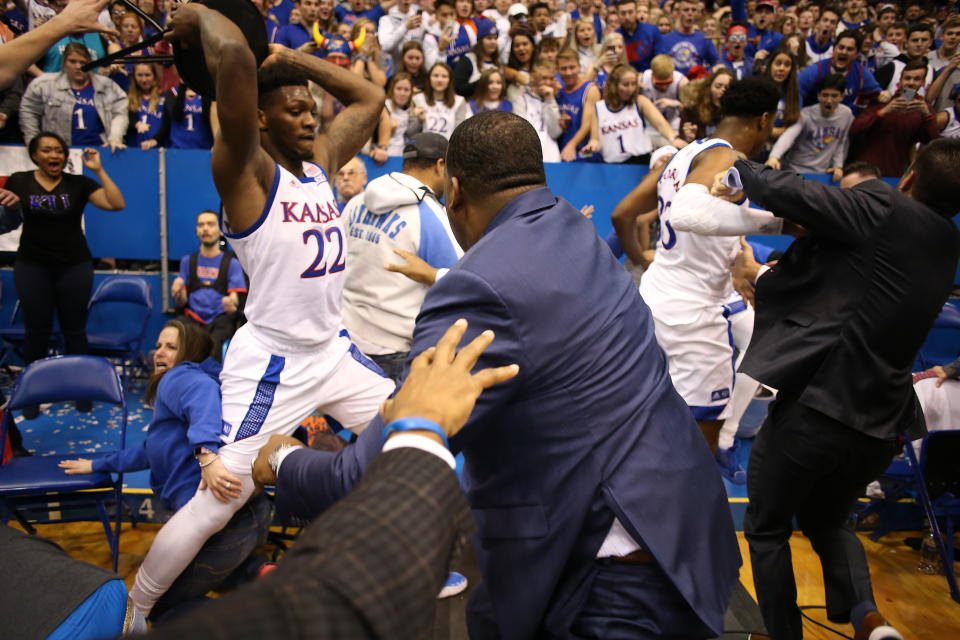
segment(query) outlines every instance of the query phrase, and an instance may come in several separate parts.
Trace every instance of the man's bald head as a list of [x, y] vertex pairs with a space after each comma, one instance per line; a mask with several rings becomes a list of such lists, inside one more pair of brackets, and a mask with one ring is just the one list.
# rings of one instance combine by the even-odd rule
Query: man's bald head
[[448, 148], [446, 162], [448, 174], [458, 179], [465, 190], [473, 194], [494, 194], [523, 187], [542, 186], [546, 184], [541, 144], [536, 131], [528, 121], [509, 112], [501, 111], [481, 112], [466, 120], [453, 131]]
[[340, 168], [335, 178], [335, 185], [339, 199], [345, 202], [362, 192], [367, 182], [367, 173], [366, 166], [360, 158], [355, 156]]

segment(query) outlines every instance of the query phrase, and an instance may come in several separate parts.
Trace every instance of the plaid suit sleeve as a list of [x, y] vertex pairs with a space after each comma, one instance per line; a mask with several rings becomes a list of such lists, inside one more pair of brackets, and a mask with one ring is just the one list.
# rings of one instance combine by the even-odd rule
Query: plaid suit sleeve
[[426, 633], [434, 621], [436, 597], [448, 573], [450, 563], [472, 532], [473, 522], [468, 504], [450, 467], [438, 457], [416, 449], [400, 448], [375, 457], [352, 493], [327, 511], [305, 531], [274, 572], [157, 630], [154, 636], [179, 640], [186, 636], [236, 640], [244, 638], [418, 638]]

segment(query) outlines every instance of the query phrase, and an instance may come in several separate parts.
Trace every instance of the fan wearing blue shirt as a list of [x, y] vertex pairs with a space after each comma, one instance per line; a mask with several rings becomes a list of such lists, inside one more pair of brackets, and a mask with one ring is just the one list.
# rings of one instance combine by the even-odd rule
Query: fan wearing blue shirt
[[637, 16], [637, 7], [636, 0], [618, 0], [616, 6], [617, 14], [620, 20], [620, 26], [616, 31], [623, 36], [627, 59], [630, 65], [639, 71], [644, 71], [650, 68], [651, 61], [660, 44], [662, 37], [658, 28], [652, 24], [639, 22]]
[[808, 66], [798, 76], [801, 101], [803, 106], [809, 106], [817, 102], [818, 89], [822, 80], [831, 73], [839, 73], [846, 77], [847, 85], [842, 102], [857, 113], [867, 100], [878, 95], [882, 103], [884, 97], [889, 101], [890, 94], [883, 91], [873, 75], [863, 62], [856, 59], [862, 44], [862, 38], [857, 31], [845, 31], [837, 37], [831, 58]]
[[280, 0], [270, 1], [271, 5], [267, 12], [267, 20], [274, 23], [279, 26], [282, 26], [290, 23], [290, 17], [291, 13], [296, 6], [292, 0]]
[[63, 66], [64, 52], [68, 44], [75, 43], [83, 45], [88, 51], [92, 60], [99, 59], [105, 55], [105, 49], [100, 35], [96, 33], [88, 33], [84, 34], [72, 34], [64, 37], [50, 48], [38, 63], [42, 71], [53, 73], [59, 72]]
[[755, 28], [755, 34], [751, 34], [754, 41], [751, 45], [752, 50], [748, 50], [748, 54], [753, 54], [760, 51], [765, 51], [764, 57], [775, 50], [783, 39], [783, 34], [772, 29], [776, 16], [776, 0], [761, 0], [757, 4], [753, 18], [753, 24]]
[[699, 12], [699, 4], [694, 0], [678, 0], [679, 7], [680, 23], [678, 29], [663, 36], [661, 40], [660, 49], [656, 52], [668, 55], [674, 60], [676, 70], [685, 75], [692, 67], [700, 65], [711, 69], [717, 63], [719, 58], [716, 49], [711, 41], [706, 38], [703, 33], [696, 30], [697, 21]]
[[181, 259], [179, 275], [172, 283], [171, 295], [183, 309], [183, 321], [199, 325], [211, 335], [214, 343], [213, 355], [219, 361], [223, 343], [231, 338], [236, 329], [237, 314], [240, 304], [240, 295], [247, 292], [246, 282], [240, 263], [231, 252], [222, 252], [219, 245], [220, 237], [218, 214], [208, 210], [198, 214], [196, 221], [196, 233], [201, 242], [200, 250]]
[[[69, 475], [103, 472], [127, 472], [150, 468], [150, 484], [156, 499], [152, 506], [162, 514], [176, 511], [186, 504], [196, 491], [207, 486], [220, 501], [235, 499], [239, 493], [230, 489], [230, 482], [239, 487], [240, 479], [230, 474], [216, 456], [220, 443], [219, 436], [223, 425], [219, 382], [220, 364], [209, 358], [211, 339], [201, 331], [178, 320], [166, 322], [158, 337], [153, 358], [155, 370], [148, 383], [145, 399], [154, 406], [154, 412], [145, 440], [139, 444], [101, 457], [64, 460], [57, 465]], [[208, 591], [217, 588], [232, 578], [256, 576], [266, 562], [252, 552], [265, 541], [272, 517], [271, 502], [261, 495], [253, 498], [235, 514], [222, 530], [208, 540], [191, 563], [151, 611], [152, 622], [174, 616], [203, 602]], [[222, 488], [222, 479], [229, 479], [226, 490]]]
[[[376, 24], [378, 24], [381, 17], [386, 16], [386, 12], [380, 3], [376, 3], [369, 9], [364, 8], [365, 5], [364, 0], [349, 0], [349, 5], [341, 4], [336, 6], [334, 10], [337, 22], [352, 25], [357, 20], [361, 18], [368, 18]], [[388, 7], [394, 3], [390, 0], [384, 0]]]
[[133, 81], [130, 88], [128, 108], [130, 113], [126, 144], [131, 147], [139, 147], [144, 150], [156, 147], [159, 142], [158, 135], [162, 128], [166, 95], [160, 95], [161, 71], [158, 65], [143, 63], [133, 65]]
[[[273, 41], [291, 49], [298, 49], [305, 45], [313, 43], [312, 30], [315, 22], [319, 21], [320, 13], [320, 0], [301, 0], [299, 4], [300, 16], [300, 23], [284, 24], [277, 29]], [[322, 58], [322, 53], [314, 50], [313, 55]]]

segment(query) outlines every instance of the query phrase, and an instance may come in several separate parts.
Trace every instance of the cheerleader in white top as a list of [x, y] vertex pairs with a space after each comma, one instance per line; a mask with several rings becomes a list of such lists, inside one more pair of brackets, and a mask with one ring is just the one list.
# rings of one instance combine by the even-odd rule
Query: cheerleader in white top
[[428, 85], [422, 93], [415, 95], [413, 99], [416, 114], [422, 124], [422, 130], [437, 133], [449, 139], [453, 129], [470, 115], [470, 109], [464, 98], [455, 94], [452, 82], [452, 73], [450, 67], [444, 63], [437, 63], [430, 69]]
[[590, 140], [583, 153], [601, 151], [604, 163], [648, 164], [653, 147], [646, 129], [647, 123], [678, 148], [684, 146], [683, 141], [678, 139], [676, 133], [650, 99], [638, 94], [638, 74], [630, 65], [619, 64], [611, 71], [605, 87], [603, 100], [596, 103], [594, 113], [588, 113], [591, 135]]

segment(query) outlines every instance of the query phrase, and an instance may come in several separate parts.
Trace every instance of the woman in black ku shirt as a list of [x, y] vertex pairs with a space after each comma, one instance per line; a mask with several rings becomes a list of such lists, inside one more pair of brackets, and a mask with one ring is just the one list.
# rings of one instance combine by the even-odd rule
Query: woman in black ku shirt
[[68, 354], [83, 354], [89, 351], [85, 329], [87, 307], [93, 283], [93, 263], [81, 226], [83, 211], [88, 201], [100, 209], [115, 211], [125, 208], [123, 195], [102, 167], [98, 150], [90, 148], [83, 149], [83, 165], [96, 174], [102, 184], [86, 176], [64, 173], [68, 148], [58, 134], [42, 131], [29, 142], [28, 150], [31, 158], [38, 168], [34, 171], [13, 173], [4, 187], [19, 198], [19, 217], [15, 209], [8, 212], [0, 226], [0, 234], [17, 227], [21, 218], [23, 227], [14, 270], [14, 281], [22, 307], [25, 329], [24, 356], [27, 364], [45, 356], [56, 309]]

